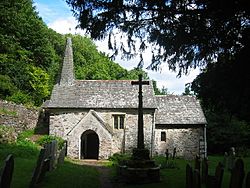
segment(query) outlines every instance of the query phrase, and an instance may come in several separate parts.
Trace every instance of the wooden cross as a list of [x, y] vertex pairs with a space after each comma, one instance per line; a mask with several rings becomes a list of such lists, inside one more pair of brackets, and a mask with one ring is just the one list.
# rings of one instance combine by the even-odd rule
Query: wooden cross
[[138, 112], [138, 126], [137, 143], [137, 148], [140, 149], [144, 149], [144, 140], [143, 123], [143, 102], [142, 97], [143, 99], [142, 90], [142, 85], [149, 85], [149, 81], [142, 81], [142, 76], [141, 74], [137, 77], [139, 77], [139, 81], [132, 81], [131, 84], [134, 85], [139, 85], [139, 90], [138, 94], [139, 92], [138, 99], [139, 97]]

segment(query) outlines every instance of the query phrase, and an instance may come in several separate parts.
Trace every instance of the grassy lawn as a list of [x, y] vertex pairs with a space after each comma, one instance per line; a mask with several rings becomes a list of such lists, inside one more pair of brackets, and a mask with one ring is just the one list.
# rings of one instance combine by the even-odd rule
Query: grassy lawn
[[[65, 188], [70, 187], [74, 188], [81, 187], [93, 188], [100, 187], [100, 183], [99, 178], [100, 174], [96, 168], [82, 165], [75, 161], [68, 159], [66, 159], [64, 163], [51, 172], [47, 172], [43, 182], [40, 183], [38, 187], [55, 188]], [[0, 167], [2, 167], [4, 160], [10, 152], [13, 154], [15, 163], [14, 172], [11, 187], [16, 188], [21, 188], [28, 187], [32, 176], [33, 171], [35, 167], [39, 151], [39, 149], [35, 146], [30, 143], [23, 142], [20, 144], [0, 144]], [[165, 187], [172, 188], [185, 188], [185, 178], [186, 164], [189, 163], [194, 167], [194, 161], [188, 161], [181, 159], [175, 159], [175, 168], [165, 168], [160, 170], [161, 178], [161, 182], [152, 184], [134, 185], [129, 185], [116, 182], [117, 178], [115, 175], [115, 168], [110, 161], [107, 166], [112, 169], [111, 179], [118, 185], [115, 187], [142, 188], [150, 188], [154, 187], [161, 188]], [[213, 175], [215, 172], [215, 168], [219, 161], [223, 160], [223, 156], [209, 156], [209, 174]], [[222, 187], [228, 188], [229, 183], [230, 179], [230, 173], [226, 168], [225, 170], [223, 180]], [[250, 171], [250, 158], [243, 158], [245, 167], [245, 172]], [[165, 157], [157, 157], [155, 159], [157, 163], [164, 166], [165, 162]]]
[[[157, 183], [147, 184], [137, 185], [121, 184], [117, 187], [140, 188], [151, 188], [155, 187], [160, 188], [167, 188], [165, 187], [172, 188], [185, 188], [185, 182], [186, 174], [185, 176], [186, 170], [186, 164], [189, 164], [188, 163], [194, 167], [194, 161], [188, 161], [181, 159], [177, 159], [175, 160], [176, 164], [177, 168], [171, 169], [169, 168], [161, 169], [160, 173], [161, 177], [161, 182]], [[214, 175], [216, 166], [217, 166], [218, 162], [223, 160], [223, 156], [209, 156], [209, 173], [210, 175]], [[223, 188], [227, 188], [229, 187], [230, 177], [231, 176], [230, 172], [226, 169], [225, 168], [222, 185]], [[245, 167], [245, 172], [247, 173], [250, 169], [250, 158], [243, 158]], [[165, 157], [159, 157], [155, 159], [158, 164], [164, 164], [165, 159], [163, 158]], [[201, 186], [205, 188], [204, 184]]]

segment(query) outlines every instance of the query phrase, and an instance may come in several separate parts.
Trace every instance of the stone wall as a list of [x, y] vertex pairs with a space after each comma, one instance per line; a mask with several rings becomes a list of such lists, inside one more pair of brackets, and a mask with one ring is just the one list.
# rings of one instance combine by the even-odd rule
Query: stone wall
[[[165, 152], [167, 148], [171, 154], [172, 153], [174, 148], [178, 149], [177, 150], [177, 156], [179, 156], [183, 157], [187, 159], [192, 159], [198, 154], [199, 156], [199, 142], [200, 138], [203, 134], [203, 129], [201, 128], [192, 128], [182, 129], [184, 128], [176, 129], [178, 128], [172, 129], [163, 129], [165, 128], [157, 129], [159, 128], [155, 129], [155, 144], [154, 149], [155, 147], [154, 154], [157, 155], [164, 155], [165, 157]], [[166, 141], [161, 141], [161, 132], [166, 132]]]
[[26, 108], [25, 106], [16, 104], [11, 102], [3, 101], [5, 100], [0, 100], [0, 111], [1, 109], [2, 113], [0, 113], [0, 125], [10, 126], [14, 128], [17, 133], [27, 129], [32, 129], [36, 127], [38, 119], [39, 114], [39, 110], [33, 108], [31, 109]]
[[[137, 115], [137, 110], [133, 109], [129, 110], [129, 109], [120, 111], [118, 110], [89, 110], [91, 111], [83, 110], [78, 110], [60, 110], [59, 112], [51, 111], [50, 122], [50, 134], [62, 137], [68, 141], [68, 153], [70, 157], [76, 158], [80, 158], [80, 149], [81, 136], [84, 132], [88, 130], [92, 130], [96, 132], [99, 138], [99, 158], [107, 158], [115, 153], [120, 153], [124, 151], [131, 152], [133, 148], [135, 148], [137, 144], [137, 126], [138, 122]], [[153, 114], [152, 110], [144, 111], [144, 123], [145, 147], [151, 150], [152, 136]], [[113, 115], [116, 114], [125, 115], [124, 129], [114, 129], [113, 124]]]

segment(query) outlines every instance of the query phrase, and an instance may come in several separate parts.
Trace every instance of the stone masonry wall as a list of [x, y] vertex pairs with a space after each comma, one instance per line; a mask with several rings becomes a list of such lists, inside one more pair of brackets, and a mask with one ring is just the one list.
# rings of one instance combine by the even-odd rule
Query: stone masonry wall
[[[52, 115], [50, 117], [50, 134], [60, 136], [68, 141], [68, 153], [70, 157], [76, 158], [80, 158], [80, 149], [81, 136], [84, 132], [88, 130], [92, 130], [96, 132], [99, 138], [99, 158], [107, 158], [115, 153], [120, 153], [123, 151], [130, 152], [136, 146], [137, 142], [137, 110], [126, 110], [122, 111], [97, 110], [95, 112], [101, 119], [101, 121], [96, 118], [89, 112], [85, 110], [77, 110], [69, 111], [65, 110], [60, 112], [52, 112]], [[144, 132], [145, 148], [151, 149], [152, 132], [153, 118], [153, 112], [149, 110], [145, 112], [144, 117]], [[113, 129], [113, 114], [120, 114], [125, 115], [125, 129]], [[106, 125], [109, 129], [108, 131], [105, 127]], [[104, 122], [105, 126], [101, 123]], [[112, 132], [110, 133], [109, 131], [110, 129]]]
[[[39, 110], [32, 108], [34, 109], [28, 109], [27, 107], [10, 102], [4, 101], [5, 100], [0, 100], [0, 108], [3, 113], [0, 113], [0, 125], [11, 126], [14, 128], [17, 133], [27, 129], [32, 129], [36, 127], [38, 119], [39, 114]], [[4, 111], [7, 111], [7, 113], [4, 113]]]
[[[173, 154], [173, 149], [176, 148], [177, 150], [177, 156], [179, 156], [183, 157], [187, 159], [193, 159], [198, 153], [199, 155], [199, 141], [200, 137], [202, 134], [202, 128], [189, 128], [185, 129], [155, 129], [155, 151], [154, 149], [155, 155], [164, 155], [165, 157], [165, 152], [167, 148], [171, 154], [172, 152]], [[161, 141], [161, 133], [162, 131], [166, 132], [166, 141]]]

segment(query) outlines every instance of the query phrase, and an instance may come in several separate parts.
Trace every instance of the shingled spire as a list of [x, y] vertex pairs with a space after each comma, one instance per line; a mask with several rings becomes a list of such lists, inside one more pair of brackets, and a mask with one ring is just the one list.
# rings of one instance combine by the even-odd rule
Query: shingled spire
[[59, 84], [62, 85], [71, 85], [74, 81], [74, 73], [73, 56], [72, 43], [71, 38], [67, 38], [67, 42], [65, 52], [63, 63], [61, 75]]

